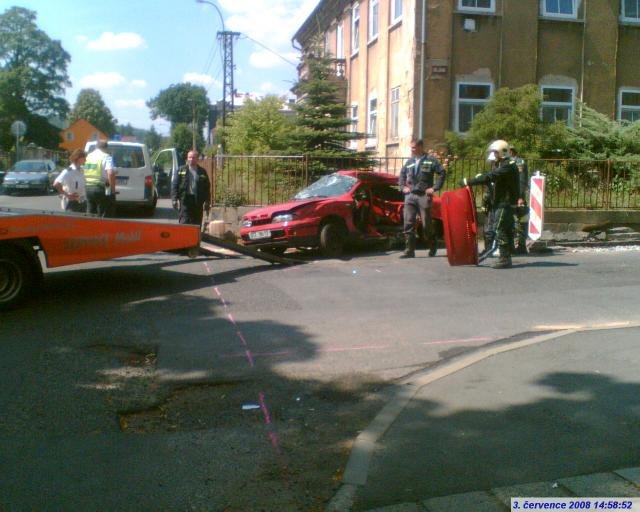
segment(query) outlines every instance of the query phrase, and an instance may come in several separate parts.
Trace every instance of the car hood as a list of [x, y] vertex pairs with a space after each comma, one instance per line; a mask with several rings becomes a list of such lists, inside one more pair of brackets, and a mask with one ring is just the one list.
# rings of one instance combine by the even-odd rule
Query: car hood
[[328, 198], [314, 198], [312, 199], [308, 199], [266, 206], [249, 212], [243, 217], [253, 220], [271, 218], [274, 213], [279, 213], [292, 212], [310, 204], [317, 203]]
[[5, 181], [9, 180], [24, 181], [41, 181], [48, 180], [49, 176], [47, 172], [17, 172], [11, 171], [6, 173], [5, 177]]

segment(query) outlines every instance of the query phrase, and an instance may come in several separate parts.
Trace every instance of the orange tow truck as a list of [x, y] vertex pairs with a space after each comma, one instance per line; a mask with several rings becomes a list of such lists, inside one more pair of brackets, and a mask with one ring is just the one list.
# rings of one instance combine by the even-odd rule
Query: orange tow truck
[[215, 252], [201, 247], [201, 241], [226, 248], [275, 263], [293, 264], [298, 262], [258, 252], [201, 232], [200, 226], [117, 219], [105, 219], [89, 215], [4, 208], [0, 208], [0, 310], [12, 307], [19, 303], [35, 290], [43, 278], [43, 270], [39, 254], [42, 253], [47, 268], [111, 259], [126, 256], [163, 251], [184, 250], [191, 255], [204, 254]]

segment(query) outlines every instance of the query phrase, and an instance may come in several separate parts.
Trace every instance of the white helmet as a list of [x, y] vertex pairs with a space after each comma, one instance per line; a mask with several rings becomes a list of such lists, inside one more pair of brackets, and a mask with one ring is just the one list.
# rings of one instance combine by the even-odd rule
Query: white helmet
[[489, 146], [488, 149], [488, 160], [491, 161], [501, 160], [505, 158], [509, 155], [509, 144], [504, 140], [494, 140]]

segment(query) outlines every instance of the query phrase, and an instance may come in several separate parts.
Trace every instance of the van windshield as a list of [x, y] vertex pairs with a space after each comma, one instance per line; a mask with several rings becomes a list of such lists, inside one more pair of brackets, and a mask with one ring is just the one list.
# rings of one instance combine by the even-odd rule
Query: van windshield
[[114, 166], [120, 168], [140, 168], [145, 166], [144, 155], [141, 147], [119, 146], [110, 146], [109, 151], [113, 159]]

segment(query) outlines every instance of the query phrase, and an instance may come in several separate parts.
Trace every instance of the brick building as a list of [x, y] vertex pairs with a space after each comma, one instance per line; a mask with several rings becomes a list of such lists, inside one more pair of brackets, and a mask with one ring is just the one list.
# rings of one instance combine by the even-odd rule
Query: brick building
[[543, 95], [542, 118], [549, 121], [564, 120], [572, 124], [577, 100], [583, 100], [590, 106], [614, 119], [640, 120], [640, 0], [322, 0], [294, 36], [294, 42], [304, 50], [316, 36], [322, 35], [326, 51], [336, 58], [337, 79], [344, 81], [345, 100], [358, 131], [369, 133], [368, 140], [357, 142], [360, 148], [368, 147], [381, 156], [407, 155], [411, 135], [424, 138], [430, 147], [442, 143], [445, 130], [465, 133], [474, 117], [500, 87], [516, 87], [529, 83], [537, 83]]

